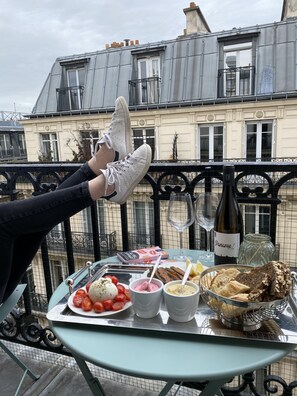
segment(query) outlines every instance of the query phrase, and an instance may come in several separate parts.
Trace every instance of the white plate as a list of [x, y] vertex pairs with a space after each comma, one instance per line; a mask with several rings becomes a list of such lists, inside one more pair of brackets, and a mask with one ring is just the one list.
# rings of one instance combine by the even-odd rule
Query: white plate
[[[77, 314], [82, 316], [95, 317], [102, 317], [109, 316], [117, 314], [126, 310], [132, 305], [131, 301], [126, 302], [125, 306], [121, 310], [115, 311], [109, 310], [111, 311], [105, 311], [101, 313], [97, 313], [93, 311], [84, 311], [83, 309], [76, 307], [73, 303], [73, 299], [75, 295], [76, 291], [72, 293], [68, 300], [68, 306], [71, 310]], [[128, 285], [122, 284], [126, 289], [129, 289]], [[86, 290], [84, 286], [82, 289]]]

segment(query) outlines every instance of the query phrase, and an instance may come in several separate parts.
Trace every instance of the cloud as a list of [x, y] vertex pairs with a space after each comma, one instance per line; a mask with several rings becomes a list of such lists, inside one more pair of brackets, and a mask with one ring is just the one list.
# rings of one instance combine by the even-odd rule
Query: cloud
[[[13, 111], [15, 106], [18, 111], [31, 112], [54, 61], [57, 57], [83, 53], [104, 49], [106, 44], [115, 41], [119, 42], [125, 39], [138, 39], [141, 44], [173, 39], [182, 34], [186, 24], [183, 9], [189, 6], [189, 1], [173, 0], [154, 0], [147, 2], [136, 0], [123, 0], [119, 1], [101, 0], [28, 0], [24, 1], [14, 0], [1, 0], [0, 16], [1, 20], [0, 29], [0, 50], [2, 56], [0, 74], [0, 110]], [[280, 19], [282, 0], [250, 0], [246, 2], [235, 0], [200, 0], [198, 4], [213, 32], [264, 23], [273, 22]]]

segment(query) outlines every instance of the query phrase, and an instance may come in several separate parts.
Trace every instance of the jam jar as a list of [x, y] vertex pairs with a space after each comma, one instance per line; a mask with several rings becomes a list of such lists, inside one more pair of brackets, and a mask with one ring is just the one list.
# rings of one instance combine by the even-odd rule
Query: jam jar
[[248, 234], [244, 236], [244, 239], [240, 246], [238, 258], [237, 263], [239, 264], [255, 266], [260, 266], [265, 264], [270, 261], [275, 260], [276, 252], [275, 247], [271, 241], [271, 237], [267, 235], [261, 234]]

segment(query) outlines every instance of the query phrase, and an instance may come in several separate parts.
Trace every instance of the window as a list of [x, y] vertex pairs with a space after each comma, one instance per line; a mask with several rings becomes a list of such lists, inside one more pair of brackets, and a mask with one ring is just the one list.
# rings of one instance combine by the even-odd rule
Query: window
[[254, 95], [255, 77], [256, 53], [257, 43], [259, 32], [252, 32], [248, 33], [243, 33], [239, 35], [225, 36], [218, 37], [219, 47], [218, 84], [218, 97], [229, 97], [250, 95]]
[[83, 58], [69, 61], [61, 61], [60, 64], [62, 68], [62, 75], [60, 88], [56, 88], [57, 100], [57, 111], [68, 111], [79, 110], [83, 108], [83, 99], [87, 66], [90, 58]]
[[154, 159], [155, 155], [155, 133], [154, 129], [135, 129], [134, 128], [133, 133], [134, 150], [141, 146], [144, 143], [146, 143], [151, 147], [152, 151], [152, 159]]
[[153, 206], [153, 202], [146, 202], [134, 201], [133, 204], [134, 229], [133, 241], [132, 245], [136, 248], [144, 247], [146, 246], [150, 246], [154, 244], [154, 229]]
[[159, 83], [160, 69], [160, 61], [159, 57], [149, 57], [143, 58], [138, 60], [138, 90], [139, 104], [148, 103], [159, 103], [159, 86], [158, 81]]
[[223, 125], [199, 125], [198, 128], [198, 158], [201, 162], [216, 161], [223, 161]]
[[98, 130], [91, 130], [85, 131], [87, 130], [82, 130], [78, 133], [80, 133], [80, 142], [81, 144], [80, 149], [82, 152], [83, 159], [86, 160], [92, 156], [95, 148], [96, 143], [99, 139], [99, 134]]
[[44, 134], [41, 134], [41, 157], [40, 159], [44, 161], [59, 161], [58, 142], [56, 133], [48, 133]]
[[250, 205], [243, 205], [242, 212], [244, 220], [245, 228], [245, 234], [250, 233], [258, 233], [263, 234], [270, 235], [270, 206]]
[[66, 264], [58, 260], [50, 260], [51, 277], [53, 289], [56, 289], [64, 280], [67, 276], [67, 269]]
[[[99, 235], [104, 235], [106, 230], [105, 223], [105, 215], [104, 204], [103, 200], [100, 200], [96, 201], [98, 216]], [[89, 207], [82, 211], [83, 217], [83, 232], [85, 233], [92, 234], [93, 231], [92, 226], [91, 208]]]
[[[105, 215], [105, 211], [104, 204], [103, 200], [98, 200], [96, 201], [98, 216], [98, 230], [100, 239], [101, 247], [101, 248], [105, 246], [106, 246], [106, 242], [107, 236], [106, 232]], [[93, 235], [92, 219], [91, 214], [91, 207], [88, 207], [82, 211], [83, 219], [83, 234], [87, 234], [88, 238], [92, 239]]]
[[270, 161], [272, 157], [273, 127], [272, 121], [266, 122], [246, 123], [246, 161]]
[[160, 102], [161, 78], [161, 67], [162, 63], [161, 61], [163, 52], [166, 48], [166, 46], [162, 45], [160, 46], [143, 48], [132, 50], [131, 53], [133, 57], [133, 61], [132, 78], [129, 82], [129, 101], [130, 105], [156, 104]]
[[21, 155], [26, 153], [26, 149], [25, 136], [23, 133], [19, 133], [17, 136], [19, 149]]
[[26, 271], [27, 280], [28, 288], [31, 294], [32, 293], [35, 291], [35, 286], [33, 270], [32, 265], [31, 263], [30, 265]]
[[1, 133], [0, 136], [0, 157], [4, 157], [11, 156], [12, 154], [12, 148], [11, 144], [10, 135], [5, 133]]
[[252, 50], [251, 52], [252, 43], [228, 45], [224, 45], [224, 96], [228, 97], [233, 96], [237, 96], [248, 95], [252, 93], [252, 71], [251, 67], [252, 59]]
[[76, 69], [71, 69], [67, 70], [67, 82], [69, 101], [70, 106], [70, 110], [78, 110], [82, 108], [82, 103], [84, 86], [85, 72], [85, 68], [78, 68]]

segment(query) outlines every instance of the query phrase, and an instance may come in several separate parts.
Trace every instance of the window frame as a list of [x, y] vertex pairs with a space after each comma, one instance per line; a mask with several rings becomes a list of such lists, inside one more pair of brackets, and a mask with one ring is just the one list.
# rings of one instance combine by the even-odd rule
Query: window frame
[[[242, 216], [244, 220], [244, 232], [245, 234], [250, 233], [259, 233], [266, 234], [270, 234], [271, 224], [271, 209], [270, 205], [252, 204], [254, 205], [246, 204], [241, 204], [240, 206], [242, 214]], [[247, 228], [249, 225], [250, 221], [247, 221], [247, 216], [251, 216], [252, 214], [254, 217], [254, 228], [248, 229]], [[261, 218], [260, 220], [261, 215], [263, 219], [268, 219], [268, 223], [267, 226], [261, 229]], [[256, 209], [252, 212], [247, 213], [247, 208], [254, 208]], [[268, 209], [268, 213], [261, 213], [261, 208], [266, 209]]]
[[[224, 63], [224, 69], [225, 71], [223, 81], [223, 91], [224, 97], [250, 95], [252, 94], [252, 86], [253, 82], [252, 69], [246, 69], [252, 67], [252, 41], [248, 42], [234, 44], [230, 44], [224, 45], [223, 49]], [[242, 74], [241, 69], [243, 72], [246, 68], [245, 76], [247, 72], [249, 76], [248, 92], [243, 92], [242, 85], [243, 78], [241, 78]], [[235, 81], [235, 92], [232, 96], [227, 94], [227, 83], [228, 77], [230, 84], [233, 80], [233, 84]], [[235, 66], [228, 65], [227, 58], [228, 54], [232, 54], [231, 53], [235, 54]], [[243, 53], [249, 50], [249, 62], [246, 64], [242, 63]]]
[[[254, 121], [246, 121], [244, 128], [244, 156], [245, 160], [258, 162], [265, 161], [269, 161], [273, 158], [275, 147], [275, 120], [256, 120]], [[265, 134], [268, 132], [263, 131], [263, 124], [271, 124], [271, 149], [270, 158], [268, 159], [263, 158], [263, 149], [262, 145], [263, 137], [263, 133]], [[256, 148], [255, 159], [248, 159], [248, 125], [256, 125]]]
[[[140, 247], [153, 245], [154, 237], [154, 209], [153, 202], [141, 201], [133, 200], [133, 216], [134, 222], [133, 220], [134, 225], [133, 229], [135, 237], [135, 241], [136, 245]], [[146, 231], [142, 232], [142, 230], [144, 227]]]
[[215, 157], [215, 152], [214, 148], [215, 144], [214, 140], [215, 134], [215, 128], [220, 127], [222, 128], [222, 151], [221, 155], [223, 160], [224, 156], [224, 152], [225, 132], [225, 125], [222, 123], [215, 123], [213, 124], [198, 124], [197, 127], [197, 158], [200, 162], [201, 160], [201, 129], [204, 128], [208, 128], [208, 160], [205, 162], [210, 162], [219, 161], [213, 157]]
[[[51, 154], [50, 155], [49, 159], [54, 162], [58, 162], [60, 157], [58, 134], [55, 132], [47, 132], [43, 133], [40, 133], [40, 142], [41, 150], [40, 150], [43, 156], [47, 158], [48, 154]], [[44, 143], [45, 143], [47, 142], [49, 143], [50, 151], [49, 153], [45, 150], [44, 149]], [[49, 139], [45, 141], [44, 137], [45, 135], [49, 135]], [[55, 137], [53, 140], [53, 135], [55, 135]], [[56, 153], [56, 157], [55, 159], [55, 154], [52, 153]]]
[[[160, 55], [148, 55], [146, 56], [142, 56], [137, 58], [137, 66], [138, 86], [137, 88], [138, 92], [139, 104], [156, 103], [160, 100], [159, 99], [160, 93], [158, 92], [159, 88], [159, 83], [153, 79], [160, 77], [161, 69], [161, 59]], [[142, 67], [143, 63], [145, 66], [145, 71]], [[156, 63], [156, 66], [153, 65]]]
[[[243, 33], [239, 35], [234, 35], [222, 36], [218, 37], [219, 54], [218, 67], [218, 77], [217, 94], [218, 98], [226, 97], [225, 87], [226, 85], [224, 81], [225, 79], [225, 53], [224, 49], [229, 47], [230, 51], [232, 49], [244, 49], [250, 46], [251, 48], [251, 63], [249, 67], [244, 68], [237, 70], [238, 77], [237, 77], [235, 72], [235, 77], [240, 79], [241, 72], [245, 74], [249, 73], [250, 77], [250, 90], [249, 95], [255, 95], [255, 78], [256, 56], [257, 41], [260, 33], [259, 31], [255, 32]], [[245, 96], [240, 94], [238, 95], [229, 95], [232, 96]]]
[[[85, 67], [74, 67], [72, 68], [67, 68], [66, 71], [66, 79], [67, 83], [68, 93], [69, 106], [70, 110], [78, 110], [82, 109], [83, 95], [84, 88], [85, 84], [85, 81], [81, 82], [81, 78], [80, 73], [83, 72], [83, 80], [86, 80], [85, 79], [86, 73]], [[72, 83], [70, 77], [70, 73], [74, 73], [75, 80], [75, 84]]]
[[[133, 128], [132, 131], [133, 146], [135, 150], [143, 144], [145, 143], [149, 145], [151, 145], [150, 146], [152, 150], [152, 159], [157, 159], [156, 156], [156, 132], [155, 128]], [[147, 131], [151, 131], [153, 132], [153, 136], [147, 136]], [[138, 130], [141, 134], [141, 136], [135, 136], [135, 132], [137, 132]], [[134, 143], [137, 142], [137, 144]]]

